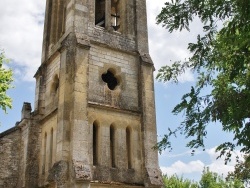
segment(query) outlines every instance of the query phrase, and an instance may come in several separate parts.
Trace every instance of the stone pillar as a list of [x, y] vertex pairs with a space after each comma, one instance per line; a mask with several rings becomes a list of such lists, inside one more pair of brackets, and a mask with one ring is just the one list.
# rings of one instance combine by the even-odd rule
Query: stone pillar
[[89, 6], [87, 0], [75, 0], [74, 5], [74, 32], [78, 34], [81, 34], [85, 36], [88, 34], [88, 30], [89, 16]]
[[70, 132], [71, 118], [73, 106], [72, 102], [73, 100], [72, 93], [73, 95], [73, 75], [74, 69], [75, 53], [76, 39], [74, 34], [73, 33], [69, 35], [68, 36], [63, 43], [63, 47], [61, 51], [61, 56], [60, 61], [61, 59], [60, 72], [59, 95], [58, 109], [58, 113], [57, 140], [57, 152], [56, 159], [57, 161], [64, 160], [68, 160], [70, 155]]
[[144, 161], [145, 173], [145, 183], [144, 181], [146, 187], [161, 187], [163, 183], [162, 179], [162, 175], [158, 163], [158, 152], [152, 148], [157, 143], [157, 139], [156, 118], [155, 112], [154, 89], [154, 82], [153, 75], [154, 67], [151, 59], [149, 55], [144, 55], [146, 56], [141, 56], [141, 76], [140, 74], [141, 82], [141, 94], [142, 104], [141, 102], [142, 108], [142, 128], [143, 150]]
[[71, 145], [70, 143], [71, 151], [71, 159], [73, 163], [74, 177], [71, 178], [76, 181], [90, 181], [92, 178], [90, 162], [92, 158], [91, 157], [91, 152], [90, 147], [92, 147], [92, 139], [90, 133], [90, 127], [88, 123], [87, 112], [87, 107], [88, 103], [87, 97], [88, 91], [87, 93], [88, 87], [88, 66], [89, 46], [80, 45], [78, 44], [76, 51], [74, 71], [73, 96], [72, 106], [73, 105], [71, 121]]
[[136, 0], [136, 24], [137, 22], [136, 29], [136, 36], [137, 48], [140, 54], [148, 54], [148, 38], [147, 21], [146, 4], [146, 0]]
[[43, 115], [45, 110], [45, 92], [46, 86], [45, 88], [45, 83], [44, 79], [46, 70], [46, 65], [44, 64], [42, 64], [39, 68], [34, 77], [36, 78], [36, 82], [35, 97], [35, 109], [36, 114]]
[[109, 31], [110, 31], [114, 28], [111, 27], [111, 0], [105, 0], [105, 28]]

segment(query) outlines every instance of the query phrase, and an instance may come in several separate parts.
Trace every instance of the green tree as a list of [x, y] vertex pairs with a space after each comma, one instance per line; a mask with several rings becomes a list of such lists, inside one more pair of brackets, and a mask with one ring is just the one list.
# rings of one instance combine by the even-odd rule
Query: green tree
[[236, 178], [232, 177], [231, 179], [225, 179], [216, 173], [210, 171], [209, 168], [204, 168], [201, 178], [199, 182], [195, 182], [190, 180], [179, 177], [177, 175], [167, 176], [168, 175], [163, 176], [164, 186], [167, 188], [244, 188], [243, 183]]
[[[183, 121], [175, 130], [170, 130], [157, 145], [160, 151], [171, 147], [170, 137], [179, 132], [192, 139], [186, 145], [194, 150], [198, 148], [205, 148], [204, 139], [207, 134], [207, 127], [209, 123], [219, 121], [222, 125], [222, 130], [226, 132], [232, 132], [234, 135], [234, 141], [222, 143], [217, 147], [217, 151], [220, 151], [220, 157], [224, 155], [226, 162], [230, 159], [232, 151], [238, 146], [241, 146], [241, 152], [250, 153], [250, 127], [248, 122], [250, 117], [250, 18], [250, 5], [249, 0], [171, 0], [171, 2], [166, 2], [160, 13], [157, 17], [157, 23], [160, 24], [170, 32], [185, 29], [189, 30], [189, 24], [196, 18], [200, 19], [204, 32], [197, 36], [197, 42], [188, 44], [188, 49], [192, 55], [187, 60], [174, 62], [171, 66], [164, 66], [158, 71], [157, 79], [164, 82], [171, 81], [178, 83], [178, 76], [185, 72], [187, 69], [191, 69], [197, 76], [196, 84], [192, 87], [189, 92], [183, 95], [180, 103], [176, 105], [173, 111], [174, 114], [185, 113], [185, 117]], [[223, 24], [222, 28], [218, 26], [218, 23]]]
[[165, 188], [198, 188], [198, 183], [190, 181], [190, 180], [182, 178], [183, 177], [179, 177], [176, 175], [169, 176], [165, 175], [164, 177], [163, 175], [163, 179]]
[[11, 84], [13, 80], [13, 74], [11, 69], [6, 69], [4, 66], [4, 64], [8, 62], [8, 59], [5, 58], [4, 52], [0, 50], [0, 108], [6, 113], [7, 108], [11, 108], [12, 106], [12, 102], [11, 98], [7, 95], [6, 91], [12, 87]]
[[248, 155], [244, 156], [244, 160], [238, 160], [236, 166], [235, 164], [235, 168], [233, 172], [229, 172], [227, 178], [229, 180], [234, 179], [236, 178], [240, 180], [244, 183], [245, 187], [250, 187], [250, 161], [246, 159], [249, 159], [249, 155], [247, 156]]
[[199, 183], [199, 188], [244, 188], [243, 184], [237, 179], [235, 178], [233, 178], [229, 180], [225, 180], [224, 178], [220, 176], [216, 173], [210, 171], [209, 168], [204, 168], [201, 179]]

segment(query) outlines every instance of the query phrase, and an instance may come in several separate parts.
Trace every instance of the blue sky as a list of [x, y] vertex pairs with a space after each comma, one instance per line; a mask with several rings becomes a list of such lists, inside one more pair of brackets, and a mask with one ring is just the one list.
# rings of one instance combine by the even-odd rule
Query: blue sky
[[[16, 121], [20, 121], [21, 115], [21, 110], [23, 102], [30, 102], [33, 106], [35, 90], [35, 84], [33, 76], [40, 64], [42, 41], [43, 23], [45, 0], [0, 0], [0, 18], [1, 22], [0, 33], [0, 48], [4, 49], [8, 57], [12, 59], [10, 66], [14, 69], [15, 77], [14, 88], [8, 92], [13, 99], [13, 108], [9, 110], [7, 115], [0, 111], [0, 132], [14, 126]], [[222, 159], [216, 160], [217, 154], [215, 152], [215, 148], [220, 142], [232, 140], [232, 134], [222, 133], [220, 123], [209, 125], [208, 133], [208, 137], [206, 141], [206, 151], [197, 151], [196, 155], [191, 157], [191, 150], [185, 147], [187, 141], [183, 136], [179, 136], [178, 139], [173, 140], [173, 146], [174, 150], [172, 152], [164, 151], [159, 157], [159, 164], [163, 172], [170, 175], [175, 173], [191, 179], [198, 179], [204, 166], [208, 166], [214, 171], [225, 175], [228, 171], [233, 170], [234, 161], [225, 167], [224, 162]], [[187, 32], [177, 32], [170, 34], [160, 26], [155, 24], [155, 18], [164, 4], [164, 0], [147, 0], [148, 14], [148, 26], [149, 36], [150, 54], [155, 64], [156, 69], [159, 69], [162, 65], [169, 64], [174, 61], [184, 59], [189, 55], [186, 49], [188, 43], [194, 41], [197, 33], [203, 31], [198, 21], [191, 25], [191, 33]], [[175, 127], [182, 121], [183, 115], [175, 116], [171, 114], [173, 107], [179, 102], [182, 95], [189, 90], [191, 85], [195, 83], [195, 78], [191, 71], [188, 71], [180, 77], [180, 82], [177, 86], [170, 83], [166, 84], [155, 82], [156, 109], [158, 133], [159, 139], [166, 133], [167, 127]]]

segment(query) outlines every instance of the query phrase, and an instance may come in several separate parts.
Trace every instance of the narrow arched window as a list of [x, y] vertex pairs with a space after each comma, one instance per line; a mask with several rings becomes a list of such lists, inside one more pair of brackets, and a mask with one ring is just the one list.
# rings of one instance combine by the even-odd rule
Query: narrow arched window
[[115, 129], [113, 125], [111, 125], [110, 128], [110, 155], [111, 163], [111, 167], [115, 168], [116, 167], [115, 156]]
[[127, 159], [128, 169], [131, 169], [132, 167], [132, 160], [131, 162], [132, 158], [131, 145], [131, 131], [129, 127], [127, 127], [126, 130], [126, 145]]
[[93, 124], [93, 165], [98, 165], [98, 149], [99, 145], [97, 144], [99, 144], [98, 139], [99, 141], [98, 135], [99, 137], [98, 133], [99, 135], [99, 127], [97, 123], [95, 121]]
[[105, 0], [96, 0], [95, 3], [95, 25], [103, 27], [105, 27]]
[[64, 1], [60, 0], [58, 0], [57, 4], [58, 8], [57, 13], [57, 41], [58, 41], [64, 32], [64, 28], [65, 26], [64, 22], [65, 22], [64, 18], [65, 16], [65, 12], [64, 12], [65, 10]]
[[48, 46], [50, 43], [51, 45], [53, 35], [52, 37], [52, 4], [53, 4], [52, 0], [49, 0], [47, 1], [48, 5], [48, 11], [47, 15], [48, 13], [47, 20], [47, 31], [46, 31], [48, 36], [47, 37], [47, 38], [49, 42]]
[[46, 151], [47, 147], [46, 149], [47, 145], [47, 134], [45, 131], [45, 134], [43, 142], [43, 160], [42, 171], [43, 175], [45, 173], [46, 161]]
[[59, 40], [64, 31], [65, 24], [64, 15], [65, 17], [64, 9], [65, 9], [64, 5], [64, 1], [58, 0], [49, 0], [49, 17], [48, 24], [50, 27], [50, 37], [49, 35], [50, 44], [56, 44]]
[[50, 2], [51, 7], [50, 10], [51, 8], [50, 21], [50, 44], [54, 44], [57, 42], [56, 39], [57, 32], [56, 34], [57, 26], [57, 8], [58, 10], [57, 1], [55, 0], [50, 0], [51, 4]]
[[51, 168], [52, 167], [53, 153], [53, 128], [51, 129], [50, 140], [50, 145], [49, 160], [49, 167]]
[[59, 78], [57, 74], [56, 74], [53, 79], [53, 81], [51, 87], [51, 95], [54, 96], [58, 95], [59, 82]]
[[66, 13], [67, 9], [65, 5], [64, 6], [62, 16], [61, 32], [61, 36], [62, 35], [65, 33], [66, 27], [65, 29], [66, 25]]

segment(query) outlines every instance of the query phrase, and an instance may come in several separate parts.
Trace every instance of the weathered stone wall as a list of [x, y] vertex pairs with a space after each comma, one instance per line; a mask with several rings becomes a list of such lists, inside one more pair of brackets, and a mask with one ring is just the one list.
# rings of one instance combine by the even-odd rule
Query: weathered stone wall
[[120, 33], [113, 31], [108, 31], [103, 28], [96, 26], [94, 26], [93, 24], [88, 28], [90, 40], [93, 41], [110, 46], [110, 47], [128, 51], [135, 51], [136, 49], [136, 44], [134, 38], [129, 38]]
[[[88, 91], [89, 101], [120, 108], [124, 109], [137, 111], [139, 107], [138, 98], [138, 59], [136, 55], [131, 54], [95, 45], [92, 45], [90, 49], [89, 62], [89, 86]], [[102, 79], [102, 74], [106, 74], [108, 70], [111, 70], [118, 81], [117, 87], [112, 91], [108, 88], [106, 83]]]
[[40, 142], [41, 146], [39, 153], [39, 179], [39, 186], [44, 185], [46, 184], [49, 173], [53, 165], [56, 161], [56, 149], [57, 143], [56, 145], [57, 125], [57, 114], [53, 113], [44, 120], [41, 125], [41, 138]]
[[17, 187], [18, 183], [19, 175], [19, 164], [21, 145], [20, 146], [21, 141], [21, 137], [19, 128], [14, 127], [14, 128], [0, 134], [0, 188], [13, 188]]
[[141, 57], [141, 70], [140, 68], [141, 76], [141, 95], [140, 97], [142, 101], [142, 127], [143, 127], [142, 131], [143, 149], [143, 153], [145, 172], [145, 178], [144, 182], [146, 186], [160, 186], [163, 184], [161, 171], [158, 165], [158, 152], [152, 148], [157, 143], [156, 126], [155, 102], [154, 99], [154, 83], [153, 74], [154, 68], [151, 61], [149, 57], [143, 56], [145, 57]]
[[28, 146], [29, 136], [29, 132], [30, 130], [28, 124], [24, 125], [20, 128], [21, 132], [21, 141], [20, 143], [21, 147], [20, 160], [19, 158], [20, 163], [20, 167], [19, 174], [20, 178], [19, 185], [23, 187], [25, 187], [26, 175], [25, 177], [26, 172], [26, 168], [28, 163], [27, 162]]
[[26, 175], [25, 182], [25, 188], [33, 188], [38, 187], [39, 171], [39, 160], [40, 160], [39, 156], [39, 152], [41, 147], [40, 144], [41, 138], [40, 136], [41, 128], [39, 123], [33, 119], [35, 117], [34, 116], [27, 122], [27, 126], [29, 127], [28, 139], [28, 143], [26, 161], [26, 166], [25, 177]]
[[45, 115], [47, 115], [51, 113], [57, 106], [58, 102], [58, 89], [60, 77], [59, 73], [60, 63], [60, 54], [58, 54], [47, 64], [46, 71], [47, 69], [46, 74], [44, 81], [46, 87], [45, 92]]
[[[140, 115], [136, 113], [132, 113], [128, 111], [117, 111], [116, 109], [108, 108], [104, 108], [100, 106], [92, 105], [91, 106], [88, 111], [89, 117], [90, 135], [93, 135], [93, 123], [98, 122], [99, 129], [98, 140], [98, 165], [92, 168], [94, 171], [93, 180], [111, 182], [117, 182], [132, 183], [143, 184], [143, 178], [144, 178], [141, 165], [143, 161], [142, 160], [142, 143], [140, 131], [141, 129], [140, 121], [141, 121]], [[128, 167], [128, 163], [126, 141], [126, 128], [131, 128], [131, 168]], [[115, 152], [114, 159], [115, 163], [115, 167], [112, 167], [111, 161], [110, 128], [112, 125], [114, 128], [114, 135], [115, 143], [114, 147]], [[91, 156], [93, 158], [93, 147], [90, 148]], [[91, 142], [91, 146], [93, 146], [93, 139]]]

